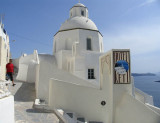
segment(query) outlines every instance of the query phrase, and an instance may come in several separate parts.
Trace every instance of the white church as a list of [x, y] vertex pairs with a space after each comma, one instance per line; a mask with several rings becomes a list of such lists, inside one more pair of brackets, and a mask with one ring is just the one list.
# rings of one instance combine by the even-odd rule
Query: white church
[[40, 108], [48, 110], [54, 110], [65, 123], [86, 123], [84, 122], [93, 123], [160, 123], [160, 109], [154, 106], [152, 97], [134, 87], [134, 79], [131, 75], [130, 49], [113, 49], [107, 52], [104, 52], [103, 45], [103, 37], [93, 21], [88, 16], [88, 8], [79, 2], [71, 8], [69, 14], [69, 18], [63, 23], [58, 31], [54, 36], [53, 45], [53, 55], [45, 54], [40, 54], [35, 50], [33, 54], [29, 55], [24, 55], [14, 61], [15, 66], [19, 69], [17, 77], [17, 80], [35, 83], [36, 94], [36, 98], [34, 106], [36, 108]]

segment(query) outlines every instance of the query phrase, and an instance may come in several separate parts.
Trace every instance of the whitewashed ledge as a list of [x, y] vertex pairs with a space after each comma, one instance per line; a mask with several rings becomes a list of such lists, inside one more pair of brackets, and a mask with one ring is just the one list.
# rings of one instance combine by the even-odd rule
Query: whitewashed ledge
[[12, 81], [6, 81], [0, 80], [0, 112], [1, 110], [0, 115], [0, 123], [15, 123], [14, 118], [14, 97], [9, 90], [9, 89], [11, 82]]
[[12, 83], [10, 82], [12, 81], [8, 81], [0, 80], [0, 99], [1, 99], [10, 95], [11, 95], [11, 92], [9, 90], [9, 86], [6, 86]]

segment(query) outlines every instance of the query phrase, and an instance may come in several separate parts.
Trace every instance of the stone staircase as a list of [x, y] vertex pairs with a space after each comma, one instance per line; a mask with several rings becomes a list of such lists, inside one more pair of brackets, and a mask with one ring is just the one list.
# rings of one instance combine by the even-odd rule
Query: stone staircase
[[34, 103], [33, 108], [37, 109], [41, 109], [45, 110], [49, 112], [55, 113], [57, 117], [58, 117], [60, 121], [59, 123], [102, 123], [104, 122], [93, 121], [87, 120], [83, 117], [85, 116], [81, 116], [74, 112], [68, 111], [66, 111], [62, 109], [55, 109], [53, 110], [49, 107], [48, 106], [45, 102], [45, 100], [37, 99], [36, 99]]
[[64, 123], [102, 123], [104, 122], [92, 121], [87, 121], [84, 117], [80, 116], [77, 114], [73, 112], [67, 111], [65, 111], [61, 109], [57, 109], [55, 112], [60, 118], [61, 116], [61, 120], [62, 119]]

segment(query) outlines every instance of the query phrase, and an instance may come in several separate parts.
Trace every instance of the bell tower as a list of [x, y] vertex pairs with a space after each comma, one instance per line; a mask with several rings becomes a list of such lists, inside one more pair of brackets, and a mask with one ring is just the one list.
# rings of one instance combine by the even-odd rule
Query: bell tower
[[77, 3], [77, 4], [73, 6], [70, 10], [70, 18], [77, 16], [82, 16], [88, 18], [88, 11], [87, 7], [86, 7], [82, 4], [81, 3]]

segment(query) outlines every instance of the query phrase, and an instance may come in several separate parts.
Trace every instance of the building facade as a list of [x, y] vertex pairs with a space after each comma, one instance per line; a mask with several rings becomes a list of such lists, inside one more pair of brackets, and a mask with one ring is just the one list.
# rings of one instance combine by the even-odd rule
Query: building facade
[[4, 26], [1, 22], [0, 25], [0, 78], [1, 80], [5, 80], [6, 70], [6, 65], [9, 61], [10, 57], [10, 50], [9, 41], [9, 37], [5, 29], [4, 30]]

